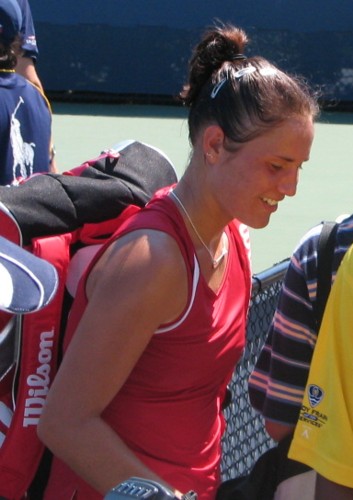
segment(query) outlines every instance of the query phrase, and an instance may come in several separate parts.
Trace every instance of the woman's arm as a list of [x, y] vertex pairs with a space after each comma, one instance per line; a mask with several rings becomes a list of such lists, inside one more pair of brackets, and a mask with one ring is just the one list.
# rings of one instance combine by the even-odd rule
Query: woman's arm
[[123, 386], [158, 326], [177, 317], [185, 307], [187, 296], [187, 277], [184, 260], [175, 241], [166, 234], [156, 231], [140, 232], [125, 235], [109, 248], [93, 270], [87, 283], [88, 305], [65, 355], [61, 366], [48, 396], [47, 401], [38, 429], [39, 436], [50, 449], [88, 483], [103, 494], [122, 481], [132, 476], [141, 476], [163, 482], [153, 472], [145, 467], [112, 429], [100, 418], [103, 411]]

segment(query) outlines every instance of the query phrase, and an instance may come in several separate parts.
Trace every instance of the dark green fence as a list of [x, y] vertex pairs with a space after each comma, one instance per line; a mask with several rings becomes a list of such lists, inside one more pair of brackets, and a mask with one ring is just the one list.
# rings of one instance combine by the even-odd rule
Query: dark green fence
[[223, 480], [234, 478], [247, 473], [252, 467], [257, 458], [274, 444], [264, 429], [262, 417], [253, 410], [248, 399], [248, 378], [254, 366], [264, 341], [277, 304], [278, 296], [289, 261], [288, 259], [255, 276], [254, 275], [251, 303], [247, 331], [247, 345], [242, 359], [235, 370], [230, 386], [232, 393], [232, 402], [225, 412], [227, 423], [227, 429], [223, 441], [223, 450], [222, 473]]

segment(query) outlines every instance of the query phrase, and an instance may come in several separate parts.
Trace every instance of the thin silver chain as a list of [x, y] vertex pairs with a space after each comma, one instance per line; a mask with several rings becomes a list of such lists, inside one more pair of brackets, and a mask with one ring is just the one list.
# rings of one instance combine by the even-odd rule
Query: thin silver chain
[[172, 189], [170, 193], [177, 202], [183, 211], [195, 233], [198, 238], [210, 256], [211, 257], [212, 265], [214, 269], [218, 267], [223, 258], [227, 255], [228, 251], [224, 242], [224, 237], [225, 233], [222, 234], [222, 238], [223, 244], [222, 251], [219, 257], [215, 258], [210, 250], [202, 238], [194, 224], [188, 212], [183, 204], [179, 198]]

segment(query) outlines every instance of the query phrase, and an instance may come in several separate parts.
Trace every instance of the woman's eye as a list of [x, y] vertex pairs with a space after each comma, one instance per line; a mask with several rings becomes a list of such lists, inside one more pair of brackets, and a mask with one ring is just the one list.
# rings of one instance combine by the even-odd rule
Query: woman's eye
[[282, 166], [278, 164], [271, 164], [272, 168], [275, 170], [281, 170], [282, 168]]

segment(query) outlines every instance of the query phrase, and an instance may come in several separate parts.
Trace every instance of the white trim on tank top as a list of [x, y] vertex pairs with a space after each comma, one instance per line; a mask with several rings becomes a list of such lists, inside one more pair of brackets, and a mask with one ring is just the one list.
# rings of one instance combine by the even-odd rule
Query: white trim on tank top
[[169, 325], [165, 327], [158, 328], [155, 332], [156, 334], [163, 333], [170, 331], [176, 328], [182, 324], [187, 317], [193, 305], [196, 293], [196, 290], [200, 275], [200, 270], [198, 262], [194, 254], [194, 268], [191, 297], [189, 304], [185, 312], [181, 318], [176, 322]]

